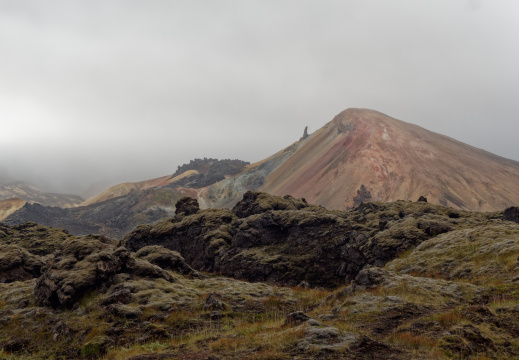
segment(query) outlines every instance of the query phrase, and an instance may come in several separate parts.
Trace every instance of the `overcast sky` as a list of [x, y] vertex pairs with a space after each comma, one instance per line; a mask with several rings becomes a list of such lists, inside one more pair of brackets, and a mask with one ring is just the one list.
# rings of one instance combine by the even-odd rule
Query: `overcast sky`
[[371, 108], [509, 158], [519, 160], [519, 2], [514, 0], [345, 0], [339, 1], [271, 0], [254, 1], [62, 0], [0, 0], [0, 168], [23, 180], [27, 180], [54, 191], [80, 193], [93, 184], [113, 185], [120, 182], [142, 180], [172, 173], [178, 165], [197, 157], [237, 158], [253, 162], [270, 155], [298, 140], [307, 124], [312, 133], [349, 106]]

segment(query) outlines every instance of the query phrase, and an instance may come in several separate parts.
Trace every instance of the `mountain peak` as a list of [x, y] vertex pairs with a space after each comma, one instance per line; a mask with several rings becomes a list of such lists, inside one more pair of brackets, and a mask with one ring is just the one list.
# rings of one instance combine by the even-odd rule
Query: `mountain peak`
[[345, 209], [355, 205], [354, 200], [358, 190], [363, 185], [373, 198], [380, 201], [415, 200], [424, 195], [433, 203], [465, 209], [484, 211], [501, 210], [509, 206], [519, 203], [519, 186], [515, 180], [519, 177], [519, 162], [503, 158], [417, 126], [391, 117], [378, 111], [360, 108], [350, 108], [341, 112], [305, 141], [296, 143], [268, 159], [248, 168], [246, 177], [217, 184], [203, 194], [210, 198], [209, 206], [223, 205], [218, 197], [230, 193], [246, 190], [258, 190], [277, 195], [291, 195], [297, 198], [303, 197], [310, 202], [334, 209]]

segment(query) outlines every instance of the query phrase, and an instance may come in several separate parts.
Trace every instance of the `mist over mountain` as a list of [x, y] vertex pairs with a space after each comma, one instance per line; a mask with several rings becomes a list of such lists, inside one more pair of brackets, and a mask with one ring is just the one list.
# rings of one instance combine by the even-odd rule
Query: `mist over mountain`
[[[179, 166], [173, 174], [136, 182], [124, 182], [104, 190], [84, 201], [74, 203], [79, 207], [64, 209], [10, 200], [0, 201], [0, 219], [9, 225], [22, 224], [28, 221], [50, 226], [63, 228], [76, 235], [99, 233], [112, 237], [121, 237], [136, 226], [170, 218], [178, 212], [176, 202], [185, 196], [198, 200], [196, 208], [232, 208], [250, 191], [261, 191], [290, 198], [300, 198], [301, 204], [312, 203], [334, 210], [345, 210], [358, 207], [367, 202], [377, 201], [418, 200], [465, 210], [488, 211], [500, 211], [519, 203], [519, 162], [504, 158], [373, 110], [353, 108], [343, 111], [315, 132], [310, 133], [305, 129], [300, 139], [274, 154], [254, 164], [235, 159], [197, 158]], [[41, 194], [40, 200], [47, 200], [46, 196], [56, 201], [56, 194]], [[15, 189], [28, 199], [25, 187]], [[45, 203], [62, 207], [69, 204]]]
[[257, 162], [298, 139], [307, 124], [311, 133], [345, 107], [358, 107], [374, 109], [507, 158], [519, 160], [516, 89], [519, 78], [516, 68], [519, 58], [515, 35], [519, 32], [519, 3], [472, 0], [438, 1], [419, 4], [411, 0], [384, 2], [298, 1], [297, 9], [289, 2], [247, 2], [223, 1], [217, 5], [208, 0], [198, 3], [157, 1], [139, 4], [125, 1], [52, 2], [5, 0], [0, 5], [0, 46], [3, 50], [0, 62], [0, 164], [14, 177], [34, 184], [45, 191], [83, 194], [93, 184], [102, 182], [107, 188], [119, 183], [163, 176], [192, 159], [206, 156]]

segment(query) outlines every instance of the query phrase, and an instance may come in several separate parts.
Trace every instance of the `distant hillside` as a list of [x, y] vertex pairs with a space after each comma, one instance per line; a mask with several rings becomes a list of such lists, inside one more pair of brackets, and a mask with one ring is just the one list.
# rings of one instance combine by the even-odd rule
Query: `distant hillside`
[[21, 224], [29, 221], [48, 226], [62, 228], [76, 235], [97, 234], [103, 234], [115, 238], [120, 237], [131, 230], [137, 225], [151, 223], [158, 220], [164, 220], [174, 215], [174, 204], [185, 194], [175, 189], [158, 188], [139, 191], [133, 191], [125, 195], [113, 198], [94, 204], [72, 208], [47, 207], [37, 204], [26, 203], [23, 207], [6, 218], [4, 222], [10, 225]]
[[153, 179], [136, 182], [129, 182], [116, 185], [103, 191], [80, 204], [86, 206], [93, 204], [102, 202], [113, 198], [126, 195], [133, 191], [139, 191], [166, 186], [169, 188], [201, 188], [215, 183], [223, 179], [227, 176], [233, 175], [242, 171], [249, 163], [244, 161], [225, 159], [221, 160], [208, 158], [191, 160], [189, 164], [184, 164], [178, 167], [174, 174]]
[[97, 203], [105, 201], [117, 197], [126, 195], [133, 191], [145, 190], [151, 188], [160, 186], [165, 185], [169, 182], [168, 180], [168, 176], [152, 179], [139, 182], [130, 182], [119, 184], [109, 188], [94, 196], [81, 203], [81, 206], [86, 206]]
[[240, 160], [221, 160], [204, 158], [192, 160], [189, 164], [179, 166], [175, 174], [158, 178], [132, 183], [123, 183], [112, 187], [81, 203], [78, 207], [66, 209], [21, 202], [10, 201], [0, 205], [0, 220], [12, 225], [19, 224], [29, 221], [49, 226], [64, 228], [77, 236], [95, 233], [117, 238], [132, 230], [137, 225], [150, 223], [174, 216], [175, 204], [181, 197], [186, 196], [198, 197], [199, 190], [195, 187], [203, 185], [211, 184], [243, 170], [248, 163]]
[[[22, 203], [5, 205], [12, 214], [5, 220], [12, 224], [27, 221], [34, 221], [45, 225], [62, 227], [76, 234], [99, 233], [118, 237], [136, 225], [164, 219], [173, 214], [176, 200], [185, 195], [197, 198], [201, 208], [231, 208], [249, 191], [261, 191], [275, 195], [290, 195], [333, 210], [351, 209], [370, 201], [418, 200], [423, 195], [430, 203], [473, 211], [499, 211], [519, 204], [519, 162], [503, 158], [485, 151], [372, 110], [362, 109], [349, 109], [342, 112], [320, 129], [311, 134], [307, 133], [299, 140], [268, 158], [254, 164], [238, 160], [196, 159], [179, 167], [172, 175], [134, 183], [124, 183], [113, 187], [84, 202], [80, 208], [66, 211], [27, 204], [15, 213], [11, 212]], [[160, 205], [147, 199], [161, 193], [170, 201]]]
[[0, 177], [0, 200], [3, 200], [11, 198], [19, 198], [31, 203], [39, 203], [48, 206], [69, 207], [73, 207], [78, 205], [84, 201], [81, 197], [77, 195], [53, 193], [48, 193], [40, 190], [34, 186], [25, 182], [7, 177]]
[[26, 203], [26, 201], [22, 199], [14, 197], [15, 198], [4, 199], [6, 200], [0, 200], [0, 222], [15, 212], [23, 207]]

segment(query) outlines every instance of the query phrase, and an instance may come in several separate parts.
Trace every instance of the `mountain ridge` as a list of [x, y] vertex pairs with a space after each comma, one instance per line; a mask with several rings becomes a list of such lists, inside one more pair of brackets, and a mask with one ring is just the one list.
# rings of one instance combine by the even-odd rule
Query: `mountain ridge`
[[[392, 118], [380, 112], [366, 109], [346, 109], [321, 128], [295, 142], [267, 158], [252, 164], [237, 160], [196, 159], [179, 167], [174, 174], [134, 183], [123, 183], [110, 188], [83, 203], [81, 207], [65, 211], [39, 206], [27, 205], [13, 213], [11, 205], [9, 217], [4, 220], [11, 225], [29, 221], [39, 222], [44, 225], [63, 227], [76, 234], [83, 235], [89, 232], [100, 232], [109, 236], [121, 236], [136, 225], [165, 219], [173, 214], [176, 200], [183, 196], [197, 198], [201, 208], [232, 208], [247, 191], [260, 191], [280, 196], [289, 195], [334, 210], [344, 210], [358, 206], [363, 201], [379, 201], [416, 200], [423, 196], [434, 204], [475, 211], [498, 211], [519, 204], [519, 162], [501, 157], [415, 125]], [[97, 227], [92, 229], [92, 218]], [[113, 211], [122, 212], [116, 216]]]

